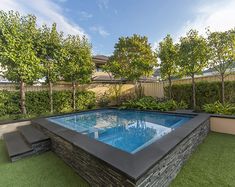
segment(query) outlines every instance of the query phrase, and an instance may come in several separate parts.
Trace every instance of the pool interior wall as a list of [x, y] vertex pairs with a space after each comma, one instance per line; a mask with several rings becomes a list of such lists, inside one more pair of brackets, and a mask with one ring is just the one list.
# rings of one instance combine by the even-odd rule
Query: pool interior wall
[[64, 160], [69, 165], [74, 168], [77, 173], [85, 179], [92, 185], [97, 186], [104, 186], [108, 185], [119, 186], [167, 186], [172, 181], [179, 171], [183, 164], [189, 157], [191, 154], [207, 135], [209, 131], [209, 117], [205, 115], [198, 115], [187, 124], [162, 138], [143, 150], [133, 155], [119, 151], [107, 145], [102, 145], [100, 142], [89, 140], [85, 136], [70, 130], [63, 128], [59, 128], [43, 119], [33, 121], [33, 124], [42, 130], [51, 138], [52, 144], [52, 150]]
[[46, 118], [50, 121], [54, 123], [75, 131], [86, 135], [97, 140], [127, 152], [133, 154], [141, 150], [155, 141], [161, 138], [172, 131], [191, 119], [192, 116], [183, 116], [178, 115], [152, 112], [147, 111], [127, 110], [105, 109], [101, 109], [103, 110], [85, 112], [61, 116]]

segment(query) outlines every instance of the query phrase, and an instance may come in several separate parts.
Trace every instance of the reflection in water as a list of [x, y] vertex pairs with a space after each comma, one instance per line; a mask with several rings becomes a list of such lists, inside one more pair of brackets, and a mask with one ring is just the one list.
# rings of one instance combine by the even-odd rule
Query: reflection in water
[[97, 111], [87, 112], [65, 116], [56, 117], [48, 118], [50, 121], [84, 134], [99, 141], [103, 142], [119, 149], [126, 151], [130, 153], [134, 153], [170, 132], [175, 128], [190, 119], [190, 117], [185, 117], [173, 115], [169, 115], [150, 112], [131, 111], [109, 110], [101, 110]]

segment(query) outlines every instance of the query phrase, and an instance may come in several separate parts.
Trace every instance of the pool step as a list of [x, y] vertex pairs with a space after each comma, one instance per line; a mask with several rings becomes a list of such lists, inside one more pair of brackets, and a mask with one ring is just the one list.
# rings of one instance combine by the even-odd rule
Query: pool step
[[11, 132], [3, 135], [3, 137], [5, 141], [9, 156], [12, 162], [18, 160], [27, 156], [42, 153], [46, 151], [50, 150], [51, 145], [50, 147], [51, 142], [49, 138], [44, 134], [42, 132], [35, 128], [31, 125], [27, 125], [25, 126], [21, 126], [17, 128], [17, 131]]
[[50, 140], [48, 136], [47, 136], [39, 130], [34, 127], [32, 126], [34, 125], [28, 125], [24, 126], [21, 126], [17, 128], [20, 133], [22, 134], [26, 141], [27, 142], [30, 144], [33, 149], [35, 153], [39, 153], [44, 152], [50, 150]]

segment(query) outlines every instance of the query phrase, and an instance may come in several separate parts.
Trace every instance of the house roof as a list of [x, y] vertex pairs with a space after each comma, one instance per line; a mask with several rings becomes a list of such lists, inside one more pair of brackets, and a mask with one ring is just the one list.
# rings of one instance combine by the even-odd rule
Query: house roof
[[[203, 74], [210, 73], [216, 72], [215, 71], [215, 69], [214, 68], [210, 68], [208, 69], [203, 71]], [[231, 65], [231, 69], [234, 69], [235, 69], [235, 62]], [[234, 71], [235, 71], [235, 70], [234, 70]]]
[[8, 83], [11, 82], [7, 80], [7, 79], [0, 75], [0, 83]]
[[109, 57], [104, 55], [97, 55], [93, 56], [93, 62], [97, 65], [103, 65], [108, 61]]

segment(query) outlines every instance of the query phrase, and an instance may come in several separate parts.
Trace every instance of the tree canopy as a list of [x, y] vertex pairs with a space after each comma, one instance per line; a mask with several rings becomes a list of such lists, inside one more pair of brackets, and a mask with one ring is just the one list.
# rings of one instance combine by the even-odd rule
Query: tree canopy
[[92, 59], [91, 50], [91, 45], [85, 37], [81, 38], [80, 36], [73, 36], [69, 35], [65, 40], [63, 44], [64, 50], [65, 50], [64, 55], [64, 60], [61, 66], [62, 77], [63, 77], [65, 81], [71, 81], [73, 86], [73, 107], [75, 111], [75, 105], [76, 83], [87, 83], [91, 80], [91, 76], [94, 68]]
[[171, 99], [171, 82], [172, 76], [174, 76], [177, 74], [178, 70], [177, 65], [178, 53], [178, 49], [177, 45], [173, 43], [173, 40], [170, 35], [167, 35], [162, 42], [159, 43], [159, 48], [157, 52], [158, 54], [159, 59], [160, 57], [161, 62], [159, 66], [160, 66], [160, 73], [161, 77], [164, 81], [166, 78], [169, 82], [169, 95]]
[[40, 63], [40, 60], [37, 55], [37, 49], [36, 44], [39, 38], [39, 34], [38, 30], [36, 26], [36, 17], [32, 15], [22, 16], [21, 17], [19, 13], [11, 11], [7, 13], [0, 11], [0, 39], [1, 49], [0, 53], [1, 59], [1, 66], [7, 71], [4, 71], [4, 75], [7, 79], [15, 82], [20, 83], [21, 110], [23, 114], [26, 114], [25, 99], [25, 83], [31, 83], [41, 77], [41, 73], [42, 67]]
[[9, 80], [16, 82], [24, 81], [26, 83], [31, 83], [41, 77], [41, 73], [42, 67], [40, 63], [40, 59], [38, 58], [36, 49], [36, 45], [35, 41], [37, 41], [39, 36], [38, 31], [36, 27], [36, 17], [31, 15], [24, 16], [20, 16], [19, 13], [10, 12], [8, 13], [1, 11], [0, 14], [0, 22], [1, 32], [0, 30], [1, 49], [0, 54], [2, 59], [1, 66], [4, 68], [10, 70], [4, 72], [4, 76]]
[[134, 35], [130, 37], [123, 37], [119, 38], [119, 40], [115, 45], [113, 54], [110, 58], [108, 63], [107, 64], [104, 68], [108, 71], [112, 73], [112, 75], [116, 78], [124, 78], [131, 81], [138, 81], [138, 79], [142, 76], [148, 76], [152, 74], [153, 72], [153, 67], [157, 65], [157, 61], [156, 54], [152, 51], [151, 46], [148, 42], [148, 38], [144, 36]]
[[55, 24], [54, 22], [51, 28], [46, 25], [43, 25], [42, 29], [40, 29], [40, 41], [38, 45], [39, 51], [39, 57], [43, 65], [43, 74], [46, 78], [48, 82], [56, 82], [59, 78], [60, 74], [59, 69], [59, 63], [64, 60], [63, 59], [63, 48], [62, 44], [63, 40], [63, 34], [58, 32]]
[[65, 52], [64, 53], [64, 63], [62, 64], [62, 68], [63, 76], [64, 80], [73, 82], [82, 83], [86, 83], [90, 81], [94, 66], [92, 60], [91, 49], [91, 45], [85, 37], [81, 38], [80, 36], [74, 36], [70, 35], [64, 40], [64, 44], [63, 44]]
[[181, 71], [184, 75], [189, 76], [192, 78], [192, 82], [193, 102], [193, 107], [196, 108], [195, 83], [194, 81], [195, 75], [202, 73], [202, 70], [208, 65], [209, 55], [208, 47], [206, 39], [198, 34], [198, 31], [194, 30], [190, 30], [187, 34], [186, 37], [182, 37], [180, 40], [179, 55], [179, 61], [178, 61], [180, 68], [181, 66]]
[[210, 53], [210, 56], [209, 67], [213, 68], [216, 72], [220, 75], [222, 84], [221, 90], [222, 94], [222, 102], [223, 104], [225, 99], [224, 86], [224, 79], [227, 73], [228, 74], [229, 74], [231, 69], [232, 69], [235, 62], [235, 30], [227, 30], [229, 31], [221, 32], [214, 32], [208, 31], [208, 41]]
[[61, 75], [59, 65], [63, 60], [63, 48], [62, 44], [63, 38], [63, 33], [58, 32], [56, 27], [56, 23], [53, 23], [51, 28], [46, 25], [44, 25], [39, 29], [40, 35], [40, 39], [39, 39], [37, 44], [38, 52], [38, 56], [40, 59], [43, 66], [43, 77], [45, 77], [49, 87], [49, 93], [51, 109], [51, 113], [53, 113], [53, 83], [54, 83], [59, 80], [59, 79]]

